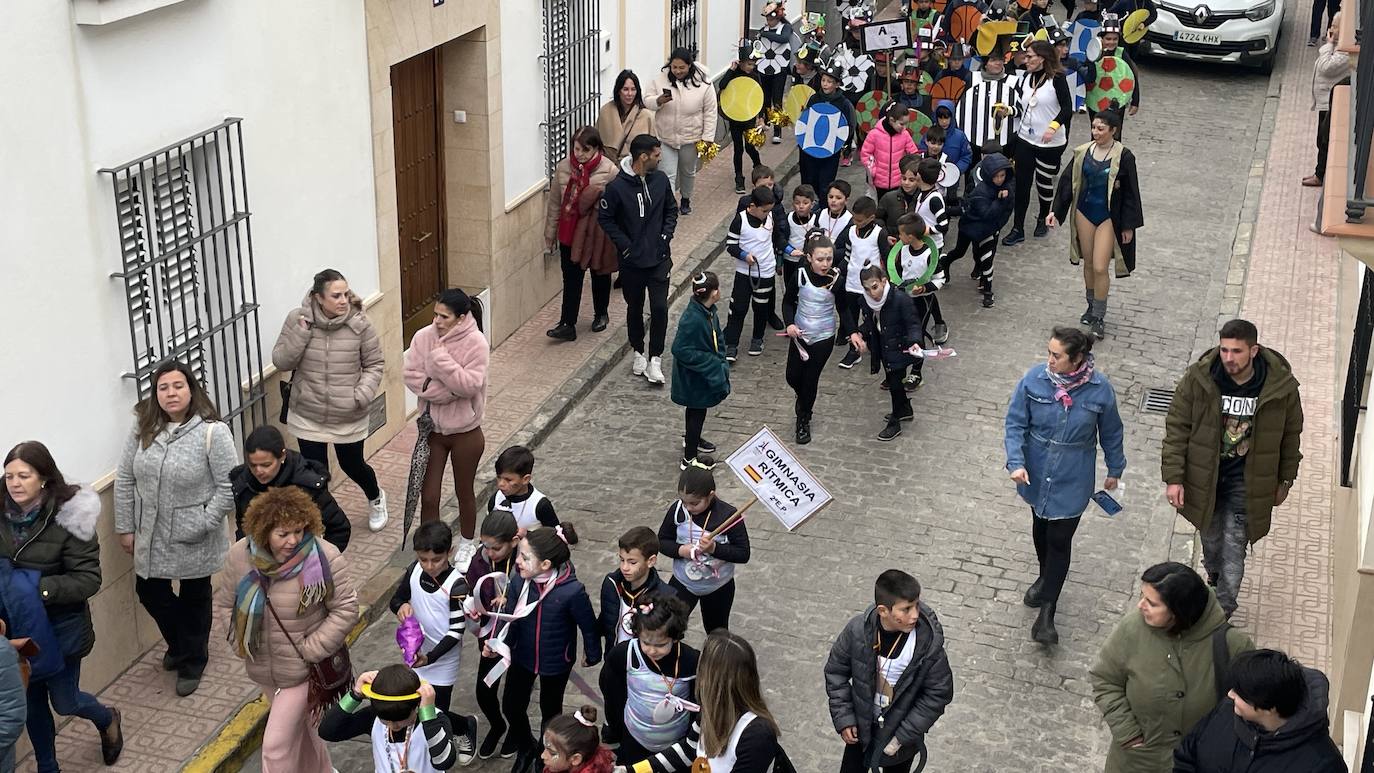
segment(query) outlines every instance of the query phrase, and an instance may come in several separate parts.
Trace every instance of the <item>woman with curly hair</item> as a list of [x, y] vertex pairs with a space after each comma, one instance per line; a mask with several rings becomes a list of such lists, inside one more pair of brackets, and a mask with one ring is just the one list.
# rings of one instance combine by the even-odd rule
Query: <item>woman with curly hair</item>
[[359, 618], [357, 595], [344, 558], [332, 544], [324, 540], [320, 511], [308, 494], [297, 487], [271, 488], [255, 497], [245, 513], [243, 527], [246, 536], [230, 549], [225, 573], [221, 574], [214, 600], [222, 615], [233, 615], [229, 638], [251, 679], [261, 687], [270, 707], [262, 742], [262, 770], [266, 773], [331, 773], [330, 756], [315, 728], [319, 706], [310, 705], [309, 665], [326, 660], [346, 645], [344, 640]]

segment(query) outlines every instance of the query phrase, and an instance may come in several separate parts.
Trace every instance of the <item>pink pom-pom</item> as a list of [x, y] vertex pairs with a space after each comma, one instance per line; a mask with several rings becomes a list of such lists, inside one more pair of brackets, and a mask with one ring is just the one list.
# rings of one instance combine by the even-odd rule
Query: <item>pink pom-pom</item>
[[412, 615], [399, 625], [396, 634], [396, 641], [402, 650], [404, 662], [409, 666], [414, 664], [424, 640], [424, 636], [417, 619]]

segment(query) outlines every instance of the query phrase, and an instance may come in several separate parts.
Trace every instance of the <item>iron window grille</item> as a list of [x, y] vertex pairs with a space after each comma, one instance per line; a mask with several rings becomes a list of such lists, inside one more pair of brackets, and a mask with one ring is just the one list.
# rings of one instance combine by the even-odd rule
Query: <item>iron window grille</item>
[[1351, 470], [1361, 411], [1367, 406], [1363, 405], [1371, 342], [1374, 338], [1374, 271], [1366, 267], [1358, 305], [1341, 407], [1341, 486], [1351, 487]]
[[595, 125], [600, 104], [600, 49], [599, 0], [543, 0], [543, 54], [541, 58], [545, 75], [546, 119], [542, 125], [545, 135], [546, 174], [552, 181], [555, 165], [567, 156], [569, 143], [573, 133], [582, 126]]
[[671, 0], [670, 13], [670, 50], [685, 48], [691, 52], [694, 59], [698, 58], [699, 49], [698, 38], [698, 0]]
[[110, 276], [123, 280], [134, 368], [122, 375], [135, 381], [140, 400], [152, 393], [151, 374], [164, 362], [177, 359], [189, 365], [228, 424], [237, 418], [242, 435], [266, 420], [258, 301], [245, 173], [241, 119], [231, 117], [215, 127], [121, 165], [99, 171], [111, 177], [122, 266]]

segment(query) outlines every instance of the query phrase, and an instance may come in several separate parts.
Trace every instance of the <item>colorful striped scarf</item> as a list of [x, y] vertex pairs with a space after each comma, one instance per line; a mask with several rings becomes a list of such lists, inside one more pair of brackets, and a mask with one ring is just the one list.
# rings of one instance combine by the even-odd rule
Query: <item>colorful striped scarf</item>
[[1067, 374], [1060, 374], [1046, 366], [1047, 373], [1051, 381], [1055, 385], [1054, 399], [1062, 403], [1067, 411], [1073, 403], [1070, 391], [1088, 382], [1092, 376], [1095, 368], [1093, 355], [1089, 353], [1084, 356], [1084, 360], [1077, 370]]
[[298, 615], [313, 604], [322, 603], [333, 594], [333, 582], [329, 567], [314, 535], [307, 531], [293, 553], [285, 562], [277, 563], [268, 551], [257, 545], [249, 537], [248, 546], [253, 567], [238, 583], [232, 622], [232, 634], [239, 656], [253, 660], [262, 644], [263, 618], [268, 591], [272, 582], [300, 577], [300, 600], [296, 611]]

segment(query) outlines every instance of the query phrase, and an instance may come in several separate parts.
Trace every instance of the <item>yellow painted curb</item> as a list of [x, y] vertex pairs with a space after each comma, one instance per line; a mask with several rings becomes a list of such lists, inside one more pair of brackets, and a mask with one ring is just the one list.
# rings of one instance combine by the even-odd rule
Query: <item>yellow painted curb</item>
[[[235, 773], [240, 770], [247, 754], [259, 747], [268, 714], [269, 705], [264, 697], [260, 696], [239, 709], [220, 729], [214, 738], [198, 750], [194, 757], [183, 766], [182, 773]], [[385, 605], [362, 605], [358, 621], [345, 639], [347, 644], [352, 645], [374, 620], [373, 609], [385, 609]]]

